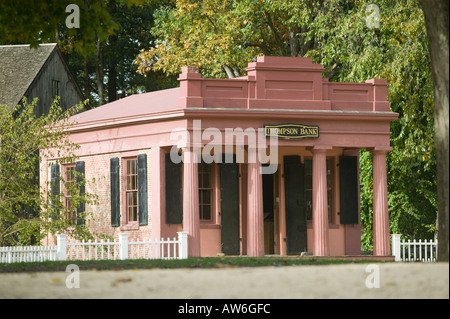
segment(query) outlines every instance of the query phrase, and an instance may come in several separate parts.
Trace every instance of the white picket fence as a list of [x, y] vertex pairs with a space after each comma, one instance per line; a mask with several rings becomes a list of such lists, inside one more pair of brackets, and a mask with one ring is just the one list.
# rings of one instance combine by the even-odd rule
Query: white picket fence
[[436, 241], [428, 240], [430, 241], [424, 240], [425, 241], [420, 240], [416, 241], [416, 240], [410, 241], [412, 240], [405, 241], [404, 238], [401, 242], [401, 234], [391, 234], [392, 242], [392, 255], [395, 256], [395, 261], [418, 262], [437, 262], [438, 243], [436, 239]]
[[57, 251], [56, 246], [15, 246], [13, 247], [0, 247], [0, 263], [28, 262], [38, 262], [50, 260], [57, 260]]
[[128, 233], [121, 233], [118, 240], [111, 241], [107, 240], [91, 241], [68, 241], [66, 233], [57, 235], [57, 246], [37, 246], [15, 247], [0, 247], [0, 262], [4, 263], [25, 262], [36, 262], [50, 260], [114, 260], [137, 259], [187, 259], [187, 233], [183, 232], [178, 232], [178, 238], [156, 240], [129, 240]]

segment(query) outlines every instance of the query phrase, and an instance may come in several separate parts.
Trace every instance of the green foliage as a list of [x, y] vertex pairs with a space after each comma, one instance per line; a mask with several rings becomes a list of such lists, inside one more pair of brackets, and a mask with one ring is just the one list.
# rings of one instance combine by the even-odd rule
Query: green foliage
[[361, 236], [362, 247], [361, 247], [363, 251], [372, 250], [373, 240], [373, 178], [372, 180], [373, 172], [373, 167], [372, 154], [369, 152], [364, 150], [360, 150], [360, 158], [359, 158], [361, 170], [360, 171], [360, 206], [361, 216], [362, 238]]
[[[49, 41], [55, 41], [57, 26], [65, 26], [66, 19], [72, 12], [66, 12], [66, 7], [70, 4], [76, 4], [80, 11], [80, 23], [79, 28], [73, 28], [67, 30], [73, 36], [77, 36], [82, 40], [77, 43], [77, 49], [85, 54], [89, 52], [95, 51], [95, 44], [98, 39], [105, 39], [117, 29], [117, 24], [112, 20], [107, 8], [108, 1], [102, 0], [72, 0], [44, 1], [24, 0], [20, 1], [10, 0], [4, 0], [0, 2], [0, 43], [24, 43], [31, 44], [32, 47], [36, 47], [41, 43], [45, 43]], [[120, 0], [120, 3], [129, 6], [133, 4], [139, 4], [145, 0]]]
[[[45, 172], [49, 169], [42, 164], [44, 160], [57, 157], [60, 163], [73, 163], [77, 157], [73, 153], [79, 146], [69, 140], [67, 130], [74, 124], [68, 119], [83, 107], [82, 103], [64, 113], [56, 100], [51, 106], [48, 116], [36, 118], [34, 112], [37, 99], [28, 104], [25, 98], [12, 112], [6, 104], [0, 106], [0, 200], [0, 245], [21, 245], [40, 240], [46, 233], [66, 232], [77, 238], [86, 238], [90, 236], [88, 228], [82, 225], [74, 225], [73, 221], [68, 217], [68, 210], [61, 195], [56, 198], [49, 197], [47, 191], [49, 185], [43, 189], [39, 183], [39, 173], [41, 169]], [[70, 185], [66, 181], [61, 175], [62, 182], [66, 189], [66, 193], [71, 197], [69, 205], [76, 208], [80, 203], [93, 204], [97, 196], [88, 193], [80, 194], [79, 189], [81, 185], [85, 186], [86, 182]], [[51, 220], [51, 212], [57, 208], [60, 213], [59, 220]]]
[[[399, 113], [399, 119], [391, 124], [391, 143], [393, 150], [387, 156], [388, 181], [388, 200], [390, 216], [390, 233], [402, 233], [407, 238], [431, 239], [434, 235], [437, 207], [436, 162], [434, 144], [434, 107], [432, 78], [428, 42], [423, 13], [417, 1], [373, 1], [380, 7], [380, 27], [372, 29], [367, 28], [365, 21], [366, 14], [365, 9], [369, 2], [361, 1], [360, 4], [341, 14], [334, 28], [322, 33], [323, 37], [316, 49], [307, 53], [326, 67], [339, 62], [343, 69], [333, 77], [334, 81], [362, 82], [370, 78], [385, 78], [389, 81], [388, 98], [393, 112]], [[372, 158], [370, 153], [362, 151], [360, 159], [361, 167], [361, 216], [363, 231], [362, 239], [363, 249], [371, 250], [373, 237], [372, 216]]]
[[[133, 61], [140, 50], [154, 43], [154, 38], [150, 31], [154, 23], [153, 14], [157, 7], [168, 4], [168, 0], [143, 1], [138, 5], [128, 6], [120, 1], [109, 0], [107, 10], [112, 20], [118, 28], [106, 38], [97, 40], [98, 50], [94, 50], [86, 54], [79, 50], [80, 41], [84, 39], [70, 33], [68, 29], [63, 27], [59, 28], [58, 37], [58, 44], [65, 57], [71, 71], [76, 77], [85, 97], [90, 100], [90, 108], [96, 107], [103, 101], [111, 102], [115, 100], [129, 95], [163, 89], [177, 85], [176, 76], [169, 77], [159, 72], [151, 72], [145, 76], [136, 72], [137, 68]], [[99, 79], [102, 84], [102, 89], [98, 89]], [[99, 94], [104, 94], [100, 98]]]

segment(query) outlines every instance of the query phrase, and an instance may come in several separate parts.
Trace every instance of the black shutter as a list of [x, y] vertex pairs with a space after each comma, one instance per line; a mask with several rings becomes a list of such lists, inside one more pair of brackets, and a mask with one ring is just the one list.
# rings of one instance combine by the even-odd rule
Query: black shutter
[[225, 160], [220, 165], [221, 213], [221, 234], [222, 252], [227, 255], [240, 255], [240, 240], [239, 205], [239, 165], [234, 158], [234, 163], [225, 163]]
[[356, 156], [341, 156], [339, 161], [340, 181], [340, 224], [358, 224], [358, 177], [358, 162]]
[[182, 163], [173, 163], [170, 158], [170, 154], [165, 154], [165, 189], [166, 211], [166, 224], [181, 224], [183, 220], [183, 209], [182, 186]]
[[301, 160], [300, 156], [292, 155], [284, 156], [284, 173], [285, 195], [286, 234], [287, 254], [298, 254], [307, 251], [307, 226], [305, 198], [304, 173], [304, 164], [301, 164]]
[[[78, 186], [80, 191], [80, 195], [85, 194], [85, 183], [84, 185], [85, 177], [85, 163], [84, 161], [75, 162], [77, 163], [75, 169], [77, 173], [78, 173], [76, 177], [76, 182]], [[83, 202], [84, 203], [80, 203], [77, 207], [77, 225], [84, 225], [85, 223], [85, 203]]]
[[51, 202], [52, 210], [52, 214], [51, 216], [53, 220], [58, 220], [59, 218], [59, 211], [56, 204], [56, 197], [57, 199], [60, 193], [60, 168], [58, 164], [54, 164], [52, 165], [51, 166], [51, 194], [52, 198]]
[[111, 193], [111, 226], [116, 227], [120, 226], [120, 183], [119, 181], [120, 177], [119, 164], [119, 158], [110, 158], [110, 171]]
[[147, 174], [147, 154], [139, 154], [138, 157], [138, 205], [139, 225], [148, 225], [148, 207]]

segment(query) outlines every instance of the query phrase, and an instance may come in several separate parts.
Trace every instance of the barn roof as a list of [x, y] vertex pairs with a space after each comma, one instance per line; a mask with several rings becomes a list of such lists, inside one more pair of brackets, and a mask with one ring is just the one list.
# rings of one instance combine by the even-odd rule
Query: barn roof
[[0, 105], [5, 104], [13, 108], [18, 104], [29, 88], [45, 64], [47, 60], [58, 45], [54, 43], [49, 44], [41, 44], [37, 49], [32, 49], [28, 44], [24, 45], [0, 45]]

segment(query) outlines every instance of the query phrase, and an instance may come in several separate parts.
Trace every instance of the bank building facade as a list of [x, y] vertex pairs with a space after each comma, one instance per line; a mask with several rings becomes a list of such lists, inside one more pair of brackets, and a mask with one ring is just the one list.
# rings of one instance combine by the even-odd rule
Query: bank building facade
[[[322, 76], [324, 69], [309, 58], [263, 56], [248, 64], [246, 76], [233, 79], [203, 79], [196, 67], [184, 67], [179, 77], [180, 87], [130, 96], [75, 115], [76, 124], [70, 129], [70, 139], [81, 146], [75, 153], [80, 157], [76, 163], [60, 164], [57, 157], [41, 163], [41, 183], [44, 188], [60, 174], [72, 169], [84, 173], [87, 181], [95, 178], [95, 183], [87, 184], [85, 191], [99, 195], [99, 204], [83, 207], [92, 212], [93, 220], [83, 220], [92, 230], [116, 238], [121, 232], [127, 232], [130, 238], [158, 238], [175, 237], [180, 230], [188, 233], [188, 256], [216, 256], [220, 254], [236, 256], [299, 255], [306, 252], [316, 256], [361, 256], [361, 228], [359, 194], [359, 153], [362, 148], [373, 153], [373, 200], [374, 256], [390, 256], [390, 250], [387, 188], [386, 155], [390, 150], [390, 122], [397, 119], [398, 114], [391, 112], [387, 96], [387, 80], [371, 78], [363, 83], [330, 82]], [[50, 245], [52, 235], [46, 239]]]

